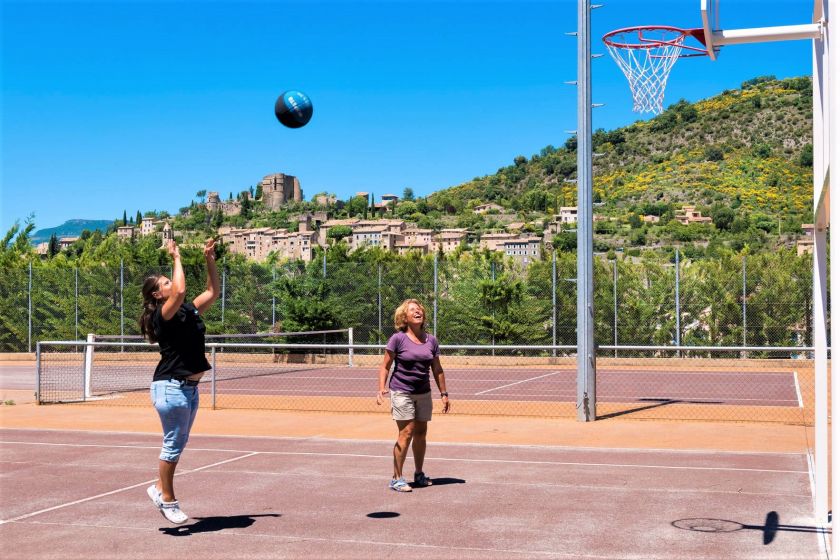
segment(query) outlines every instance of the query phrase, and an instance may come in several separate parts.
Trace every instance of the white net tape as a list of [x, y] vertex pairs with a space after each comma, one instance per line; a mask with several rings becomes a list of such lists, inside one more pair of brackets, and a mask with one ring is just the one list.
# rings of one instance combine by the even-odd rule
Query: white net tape
[[645, 38], [636, 30], [614, 35], [610, 39], [613, 44], [606, 43], [612, 57], [617, 63], [628, 80], [633, 98], [633, 111], [640, 113], [649, 113], [658, 114], [662, 112], [665, 89], [671, 69], [682, 52], [685, 35], [670, 29], [659, 29], [655, 30], [645, 30]]

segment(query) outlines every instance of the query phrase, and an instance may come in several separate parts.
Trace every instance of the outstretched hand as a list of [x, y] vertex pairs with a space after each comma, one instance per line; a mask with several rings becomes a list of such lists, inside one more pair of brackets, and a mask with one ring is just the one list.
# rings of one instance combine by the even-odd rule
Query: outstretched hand
[[215, 260], [215, 256], [216, 238], [209, 238], [205, 243], [203, 251], [205, 259], [210, 260]]
[[179, 249], [173, 238], [167, 241], [167, 251], [173, 259], [181, 258], [180, 257]]

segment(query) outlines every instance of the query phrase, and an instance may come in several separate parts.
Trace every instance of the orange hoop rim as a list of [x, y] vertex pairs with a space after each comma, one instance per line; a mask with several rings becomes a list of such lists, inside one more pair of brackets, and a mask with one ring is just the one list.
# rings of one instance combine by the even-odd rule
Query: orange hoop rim
[[[682, 40], [687, 37], [692, 37], [705, 47], [705, 37], [703, 28], [687, 29], [662, 25], [645, 25], [641, 26], [634, 26], [618, 29], [605, 34], [602, 39], [605, 44], [612, 48], [621, 49], [642, 50], [668, 46], [678, 47], [689, 52], [681, 55], [681, 57], [692, 56], [708, 56], [707, 49], [683, 44]], [[649, 38], [644, 36], [645, 31], [662, 31], [675, 33], [673, 39], [667, 40], [660, 38]], [[618, 42], [612, 39], [620, 34], [637, 33], [639, 43]]]

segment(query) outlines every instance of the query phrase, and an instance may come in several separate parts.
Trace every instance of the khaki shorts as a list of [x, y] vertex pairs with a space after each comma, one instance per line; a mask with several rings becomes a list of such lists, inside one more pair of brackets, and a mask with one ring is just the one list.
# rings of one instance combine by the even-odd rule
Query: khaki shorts
[[415, 420], [427, 422], [431, 421], [433, 408], [431, 392], [420, 394], [411, 394], [392, 390], [390, 394], [392, 409], [392, 417], [394, 420], [405, 421]]

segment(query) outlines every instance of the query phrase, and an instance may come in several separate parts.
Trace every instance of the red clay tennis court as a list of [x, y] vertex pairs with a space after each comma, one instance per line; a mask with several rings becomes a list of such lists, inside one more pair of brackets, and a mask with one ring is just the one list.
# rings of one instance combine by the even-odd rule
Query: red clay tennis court
[[[144, 491], [154, 476], [160, 438], [157, 434], [17, 429], [1, 429], [3, 489], [0, 532], [6, 558], [371, 558], [390, 556], [416, 556], [435, 558], [825, 558], [824, 536], [813, 524], [813, 507], [807, 456], [803, 453], [572, 447], [436, 443], [431, 438], [425, 470], [437, 484], [405, 494], [388, 491], [391, 441], [318, 438], [243, 437], [194, 435], [180, 465], [177, 483], [179, 497], [192, 520], [180, 528], [169, 525], [151, 505]], [[102, 412], [103, 430], [119, 408], [96, 408]], [[444, 432], [447, 420], [437, 418], [433, 428]]]

